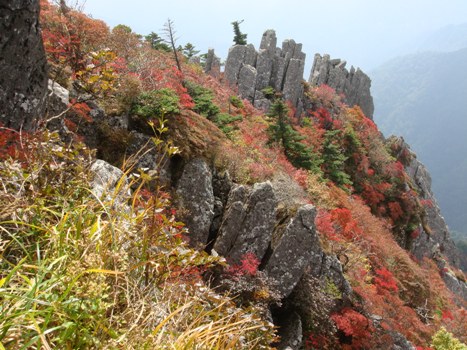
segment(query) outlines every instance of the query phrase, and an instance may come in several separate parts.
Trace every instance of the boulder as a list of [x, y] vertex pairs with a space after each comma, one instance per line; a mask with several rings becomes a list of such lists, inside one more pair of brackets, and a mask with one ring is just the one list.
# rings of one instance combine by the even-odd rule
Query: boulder
[[317, 249], [321, 252], [320, 243], [315, 228], [314, 222], [316, 214], [316, 208], [308, 204], [299, 208], [296, 213], [283, 228], [283, 232], [277, 232], [274, 234], [280, 237], [272, 247], [272, 254], [266, 263], [264, 269], [268, 276], [276, 280], [278, 293], [284, 298], [290, 294], [302, 276], [312, 259], [313, 255], [313, 251]]
[[91, 190], [95, 197], [104, 201], [111, 201], [117, 207], [125, 207], [125, 203], [130, 197], [130, 192], [128, 180], [122, 170], [102, 160], [98, 159], [91, 165], [90, 171], [95, 175], [91, 183]]
[[277, 201], [272, 187], [269, 182], [255, 184], [252, 188], [247, 186], [241, 185], [235, 187], [230, 192], [226, 207], [217, 239], [214, 245], [214, 249], [220, 254], [228, 258], [231, 263], [238, 263], [245, 254], [249, 252], [254, 253], [260, 260], [264, 256], [270, 243], [275, 224]]
[[47, 88], [47, 64], [39, 24], [39, 0], [0, 0], [0, 114], [0, 124], [15, 129], [33, 130], [36, 126], [39, 118], [44, 117]]
[[199, 157], [188, 162], [185, 166], [176, 187], [176, 201], [180, 215], [179, 219], [185, 223], [189, 231], [190, 246], [204, 249], [207, 244], [211, 225], [214, 215], [214, 208], [215, 202], [212, 184], [212, 174], [206, 162]]

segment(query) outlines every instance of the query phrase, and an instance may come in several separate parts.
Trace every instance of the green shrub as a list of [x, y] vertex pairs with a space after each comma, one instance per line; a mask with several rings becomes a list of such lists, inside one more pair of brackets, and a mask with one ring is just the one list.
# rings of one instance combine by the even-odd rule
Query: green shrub
[[131, 110], [132, 114], [148, 120], [158, 117], [162, 115], [168, 116], [180, 113], [179, 98], [176, 92], [168, 88], [165, 88], [141, 93], [137, 98]]
[[270, 100], [274, 98], [276, 93], [275, 89], [273, 87], [269, 86], [265, 88], [261, 90], [261, 91], [266, 99], [270, 99]]
[[243, 119], [241, 115], [233, 116], [229, 114], [225, 113], [221, 113], [217, 115], [211, 120], [219, 127], [219, 128], [223, 133], [229, 137], [231, 137], [233, 132], [237, 129], [238, 129], [236, 125], [232, 123], [237, 121], [241, 121]]
[[184, 84], [187, 89], [188, 93], [192, 98], [196, 106], [192, 109], [199, 114], [204, 116], [210, 120], [220, 112], [219, 107], [212, 102], [213, 96], [212, 91], [194, 83], [189, 81], [185, 81]]
[[244, 106], [242, 101], [238, 96], [232, 95], [229, 100], [232, 105], [237, 108], [243, 108]]

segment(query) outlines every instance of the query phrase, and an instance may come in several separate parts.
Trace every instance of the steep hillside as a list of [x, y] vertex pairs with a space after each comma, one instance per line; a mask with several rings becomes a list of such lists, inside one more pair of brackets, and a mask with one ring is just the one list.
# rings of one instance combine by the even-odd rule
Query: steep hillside
[[452, 229], [462, 232], [467, 232], [467, 215], [464, 209], [467, 204], [467, 185], [465, 181], [467, 170], [467, 109], [465, 94], [467, 87], [467, 48], [455, 52], [443, 53], [422, 53], [395, 59], [372, 72], [372, 91], [374, 95], [376, 108], [375, 119], [385, 135], [401, 135], [410, 143], [422, 162], [426, 164], [432, 175], [433, 187], [447, 221]]
[[[403, 140], [396, 138], [385, 140], [372, 120], [366, 117], [359, 106], [348, 106], [349, 99], [328, 86], [296, 81], [303, 57], [300, 45], [289, 39], [278, 49], [271, 30], [266, 31], [258, 52], [253, 45], [234, 45], [224, 74], [220, 73], [213, 53], [204, 68], [180, 52], [167, 51], [122, 25], [112, 28], [63, 5], [59, 7], [42, 0], [42, 34], [50, 70], [47, 112], [37, 117], [29, 130], [0, 127], [0, 267], [0, 348], [11, 349], [360, 349], [406, 349], [448, 346], [465, 347], [467, 287], [464, 274], [457, 269], [459, 259], [431, 190], [430, 175]], [[368, 78], [363, 72], [345, 68], [341, 61], [317, 56], [313, 70], [353, 98], [370, 103]], [[9, 92], [16, 84], [13, 78], [4, 81], [2, 88]], [[37, 22], [37, 11], [31, 11], [25, 23]], [[13, 28], [4, 35], [18, 35]]]

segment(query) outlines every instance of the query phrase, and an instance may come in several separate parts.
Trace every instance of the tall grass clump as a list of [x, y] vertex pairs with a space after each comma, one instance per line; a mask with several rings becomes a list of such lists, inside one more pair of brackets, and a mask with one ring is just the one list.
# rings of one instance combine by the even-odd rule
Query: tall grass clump
[[[169, 194], [162, 189], [149, 186], [153, 178], [143, 171], [133, 167], [137, 159], [129, 160], [119, 181], [100, 195], [93, 189], [94, 173], [90, 170], [94, 160], [93, 153], [80, 143], [62, 144], [57, 135], [44, 131], [30, 136], [8, 131], [8, 140], [0, 140], [5, 151], [0, 153], [0, 349], [255, 349], [268, 348], [274, 336], [273, 326], [261, 319], [259, 310], [238, 308], [230, 297], [217, 294], [203, 282], [202, 273], [213, 266], [224, 263], [221, 259], [190, 249], [185, 242], [186, 229], [175, 220]], [[177, 150], [170, 145], [155, 137], [153, 151], [173, 153]], [[166, 129], [162, 117], [155, 128], [160, 131]], [[0, 133], [5, 139], [6, 130], [1, 128]]]

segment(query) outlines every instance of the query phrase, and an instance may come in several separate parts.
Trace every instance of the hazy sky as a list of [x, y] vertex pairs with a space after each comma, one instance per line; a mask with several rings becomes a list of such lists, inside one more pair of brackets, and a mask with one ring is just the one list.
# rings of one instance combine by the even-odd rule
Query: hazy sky
[[195, 1], [181, 0], [147, 1], [139, 0], [86, 0], [84, 12], [90, 14], [95, 18], [102, 19], [112, 27], [118, 24], [127, 24], [136, 32], [144, 35], [154, 31], [160, 34], [167, 17], [174, 21], [179, 38], [178, 44], [192, 43], [200, 52], [207, 52], [208, 48], [214, 48], [218, 56], [225, 59], [233, 38], [231, 22], [235, 20], [245, 20], [241, 25], [241, 30], [248, 35], [247, 41], [258, 47], [263, 32], [267, 29], [275, 29], [280, 43], [285, 39], [292, 39], [303, 44], [303, 50], [307, 55], [307, 64], [304, 78], [308, 78], [314, 53], [328, 53], [334, 58], [341, 58], [347, 60], [348, 64], [360, 67], [366, 71], [399, 54], [410, 52], [418, 39], [423, 35], [450, 24], [458, 24], [467, 22], [467, 0], [270, 0], [199, 0]]

